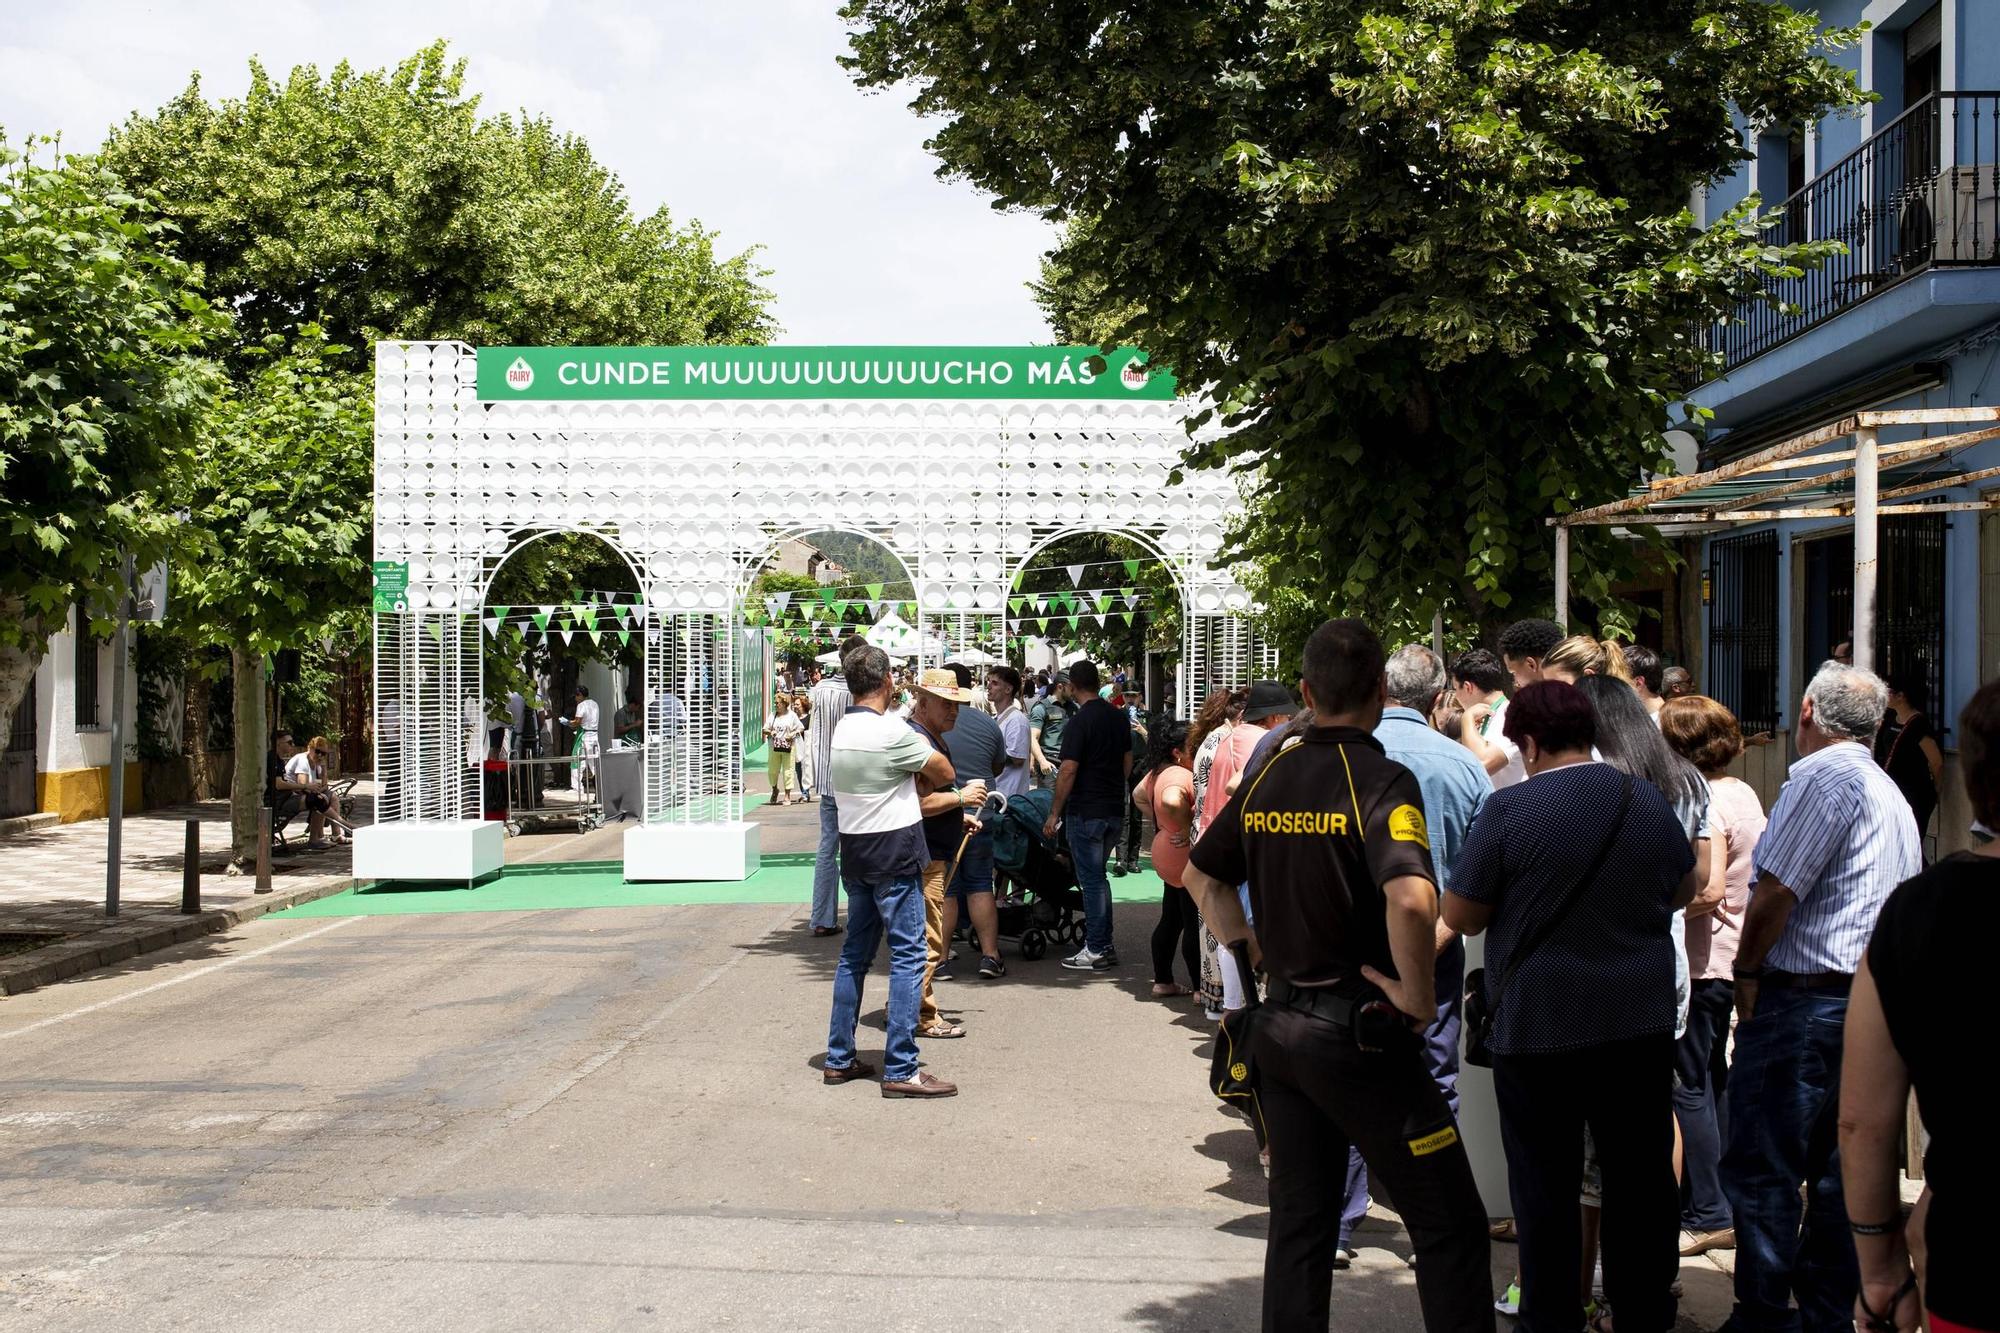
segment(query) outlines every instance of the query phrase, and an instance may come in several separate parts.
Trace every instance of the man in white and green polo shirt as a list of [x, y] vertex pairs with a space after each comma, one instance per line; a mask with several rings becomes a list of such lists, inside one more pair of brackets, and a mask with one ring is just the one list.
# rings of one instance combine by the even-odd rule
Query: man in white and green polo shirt
[[956, 1086], [919, 1069], [915, 1031], [927, 955], [922, 873], [929, 856], [921, 824], [919, 777], [931, 788], [952, 786], [953, 772], [948, 755], [928, 745], [905, 721], [888, 712], [890, 663], [881, 649], [870, 646], [847, 653], [841, 668], [854, 700], [834, 730], [828, 781], [836, 797], [842, 879], [848, 896], [848, 929], [837, 967], [823, 1081], [833, 1085], [871, 1076], [875, 1071], [855, 1059], [854, 1041], [863, 981], [885, 929], [890, 943], [890, 980], [882, 1096], [928, 1098], [956, 1095]]

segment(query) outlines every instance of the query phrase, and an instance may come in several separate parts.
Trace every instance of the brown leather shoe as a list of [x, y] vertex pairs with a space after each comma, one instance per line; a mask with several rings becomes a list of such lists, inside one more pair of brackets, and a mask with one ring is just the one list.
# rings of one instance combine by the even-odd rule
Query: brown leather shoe
[[847, 1067], [822, 1069], [823, 1083], [830, 1085], [837, 1085], [852, 1081], [875, 1078], [877, 1072], [873, 1066], [864, 1062], [857, 1061]]
[[886, 1098], [939, 1098], [957, 1095], [958, 1089], [955, 1084], [939, 1079], [926, 1072], [920, 1072], [910, 1081], [894, 1082], [884, 1081], [881, 1086], [882, 1096]]

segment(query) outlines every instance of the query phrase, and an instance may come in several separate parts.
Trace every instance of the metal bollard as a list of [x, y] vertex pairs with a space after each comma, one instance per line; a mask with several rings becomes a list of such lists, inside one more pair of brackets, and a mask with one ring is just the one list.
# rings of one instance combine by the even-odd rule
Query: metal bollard
[[200, 825], [197, 819], [187, 819], [185, 823], [185, 833], [181, 913], [186, 914], [200, 913]]
[[255, 860], [255, 894], [271, 893], [271, 843], [272, 839], [271, 818], [272, 813], [269, 807], [261, 807], [258, 812], [258, 841]]

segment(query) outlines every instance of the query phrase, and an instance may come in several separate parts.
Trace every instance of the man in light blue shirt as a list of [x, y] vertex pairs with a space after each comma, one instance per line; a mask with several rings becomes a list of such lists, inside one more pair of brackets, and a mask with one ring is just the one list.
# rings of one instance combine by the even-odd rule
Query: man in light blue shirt
[[1742, 1332], [1848, 1327], [1852, 1322], [1859, 1277], [1846, 1214], [1836, 1143], [1844, 1021], [1851, 981], [1884, 903], [1896, 885], [1921, 870], [1918, 833], [1912, 809], [1869, 749], [1888, 702], [1885, 683], [1871, 673], [1829, 660], [1811, 679], [1799, 712], [1795, 762], [1754, 852], [1755, 879], [1733, 971], [1739, 1025], [1729, 1086], [1728, 1140], [1720, 1169], [1736, 1225], [1735, 1306], [1727, 1327]]

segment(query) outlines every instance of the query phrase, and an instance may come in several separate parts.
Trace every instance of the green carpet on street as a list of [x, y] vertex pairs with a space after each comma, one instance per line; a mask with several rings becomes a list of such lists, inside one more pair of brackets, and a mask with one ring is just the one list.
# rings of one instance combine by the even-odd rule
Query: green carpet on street
[[[524, 864], [507, 867], [497, 876], [471, 888], [423, 883], [375, 882], [272, 914], [302, 917], [331, 917], [719, 904], [810, 903], [815, 857], [811, 852], [765, 853], [757, 872], [742, 882], [625, 883], [621, 863], [613, 861]], [[1146, 870], [1110, 880], [1114, 902], [1157, 903], [1162, 889], [1157, 877]]]

